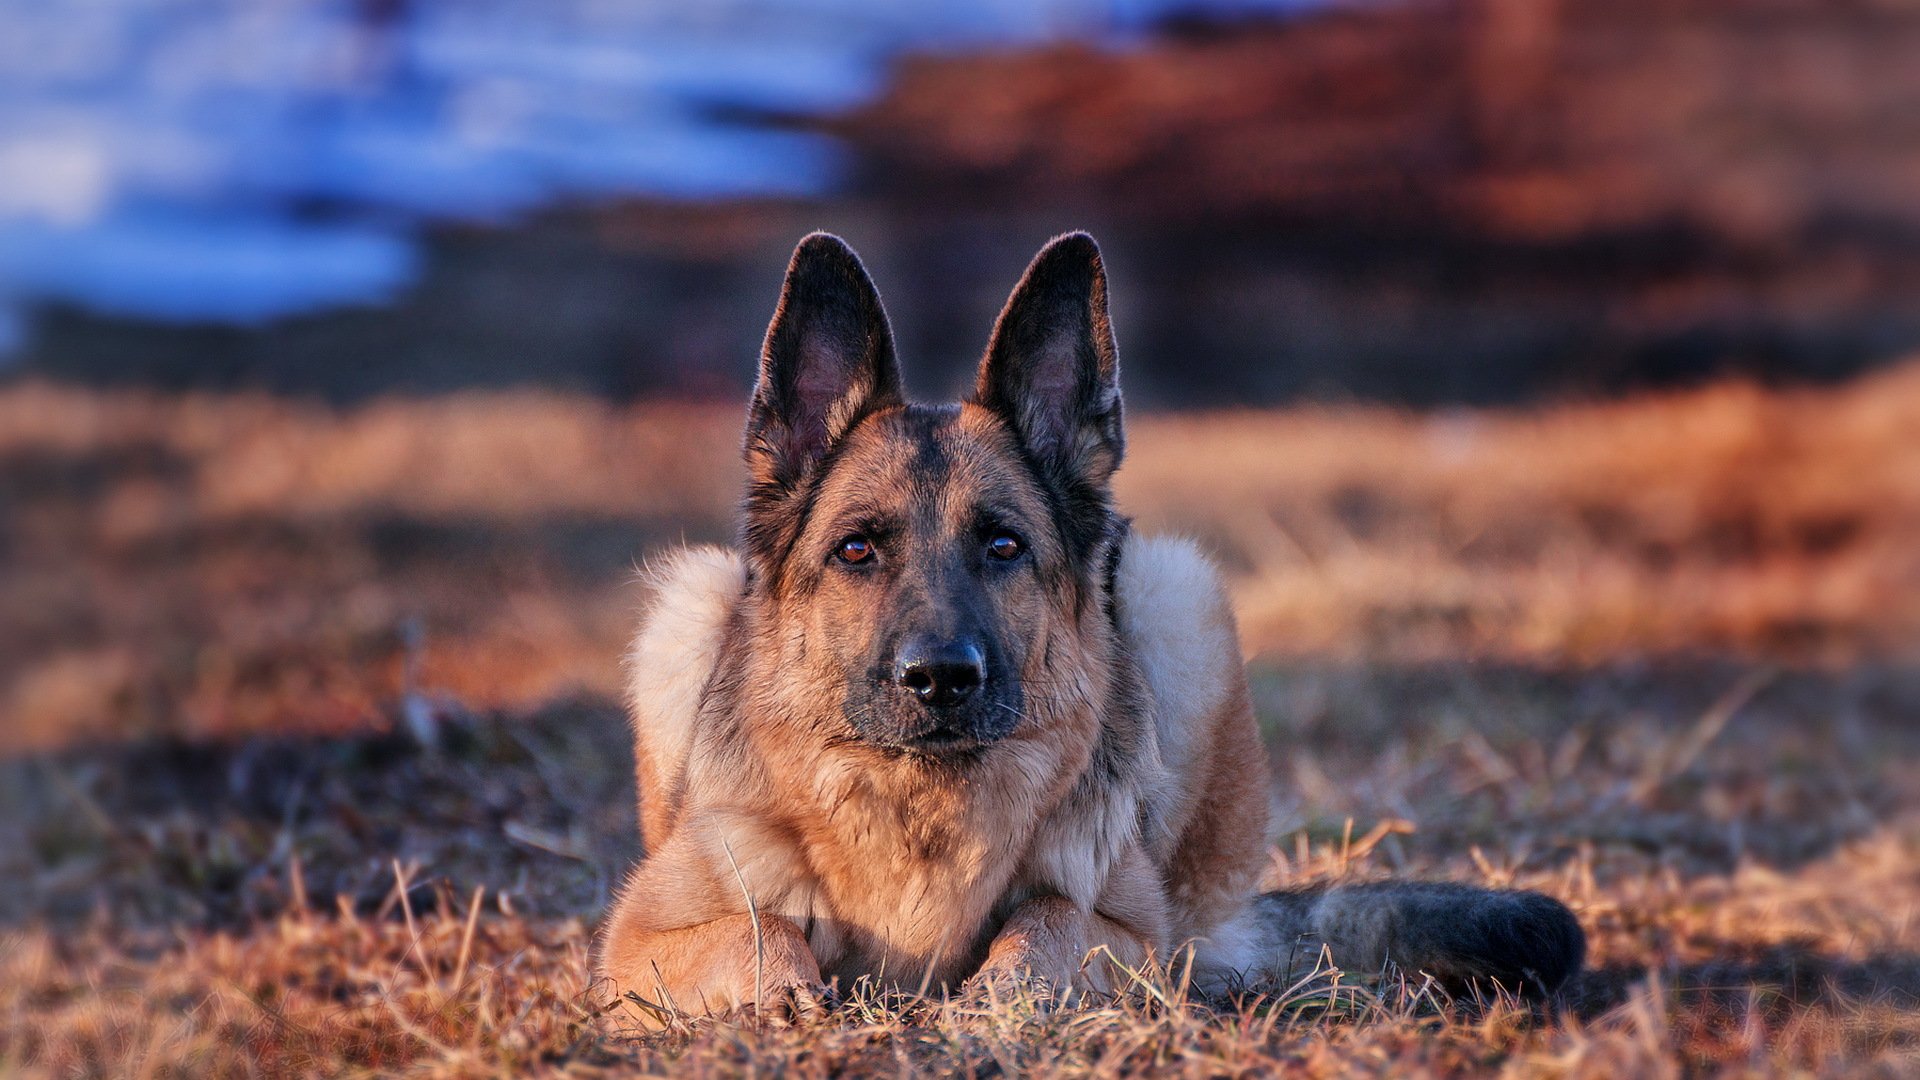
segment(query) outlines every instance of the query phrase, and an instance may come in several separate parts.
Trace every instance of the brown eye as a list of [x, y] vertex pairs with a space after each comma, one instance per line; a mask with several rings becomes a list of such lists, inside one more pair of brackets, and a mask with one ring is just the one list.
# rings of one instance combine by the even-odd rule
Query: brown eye
[[843, 540], [835, 552], [835, 557], [840, 561], [847, 564], [860, 564], [870, 561], [874, 552], [874, 546], [867, 538], [855, 535]]
[[993, 558], [1005, 561], [1018, 557], [1024, 550], [1024, 545], [1018, 537], [1006, 532], [999, 532], [992, 535], [987, 543], [987, 553]]

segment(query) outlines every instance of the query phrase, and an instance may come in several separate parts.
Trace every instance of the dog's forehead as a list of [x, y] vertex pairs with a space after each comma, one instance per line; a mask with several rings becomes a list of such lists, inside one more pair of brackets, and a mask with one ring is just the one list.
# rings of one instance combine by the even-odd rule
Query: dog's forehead
[[853, 432], [822, 483], [817, 509], [827, 510], [838, 504], [891, 506], [901, 513], [946, 515], [965, 513], [977, 504], [990, 503], [1025, 512], [1044, 513], [1043, 496], [1005, 423], [989, 411], [970, 405], [909, 405], [872, 416]]

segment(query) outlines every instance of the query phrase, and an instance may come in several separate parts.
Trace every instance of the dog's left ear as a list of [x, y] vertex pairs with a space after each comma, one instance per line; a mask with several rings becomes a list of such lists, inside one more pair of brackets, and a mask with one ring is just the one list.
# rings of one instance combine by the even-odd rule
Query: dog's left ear
[[1051, 240], [1032, 261], [998, 318], [978, 376], [973, 402], [1000, 413], [1015, 429], [1029, 454], [1063, 490], [1083, 484], [1103, 487], [1122, 460], [1124, 441], [1117, 350], [1107, 310], [1107, 283], [1098, 246], [1090, 235], [1076, 231]]

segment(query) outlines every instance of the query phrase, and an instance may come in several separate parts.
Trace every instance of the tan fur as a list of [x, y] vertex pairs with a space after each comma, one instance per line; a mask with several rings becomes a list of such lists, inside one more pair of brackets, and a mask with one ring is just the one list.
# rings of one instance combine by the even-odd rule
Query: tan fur
[[[732, 915], [677, 930], [669, 935], [649, 934], [625, 927], [618, 913], [608, 935], [603, 965], [632, 973], [622, 989], [635, 996], [622, 1002], [655, 1020], [675, 1010], [693, 1013], [720, 1012], [763, 1002], [799, 1005], [805, 1004], [811, 988], [820, 984], [820, 971], [804, 934], [791, 920], [773, 914], [761, 917], [757, 926], [753, 914]], [[687, 999], [675, 996], [676, 985], [683, 994], [691, 987], [697, 998]]]
[[798, 245], [765, 344], [744, 440], [750, 475], [739, 555], [708, 547], [670, 557], [629, 660], [641, 826], [647, 854], [619, 892], [598, 953], [603, 988], [685, 1008], [790, 1007], [818, 998], [823, 982], [913, 989], [1023, 977], [1109, 988], [1119, 970], [1191, 945], [1199, 984], [1211, 990], [1285, 975], [1286, 957], [1305, 939], [1324, 939], [1340, 962], [1396, 963], [1463, 981], [1488, 975], [1553, 987], [1577, 966], [1585, 942], [1570, 912], [1542, 896], [1441, 886], [1349, 887], [1254, 895], [1267, 830], [1267, 760], [1253, 717], [1232, 613], [1213, 566], [1187, 541], [1132, 539], [1111, 504], [1110, 479], [1124, 448], [1117, 362], [1098, 247], [1084, 233], [1058, 237], [1035, 258], [997, 321], [970, 400], [945, 407], [906, 403], [879, 294], [845, 243], [818, 233]]
[[650, 603], [627, 657], [627, 703], [636, 738], [636, 774], [643, 845], [649, 836], [664, 840], [674, 803], [669, 794], [673, 782], [682, 774], [705, 682], [717, 665], [726, 624], [746, 586], [746, 566], [736, 553], [717, 546], [678, 549], [649, 571]]
[[[745, 911], [749, 891], [763, 920], [784, 918], [803, 932], [822, 974], [849, 982], [865, 974], [904, 988], [954, 985], [977, 970], [1072, 975], [1095, 945], [1127, 964], [1216, 932], [1245, 905], [1258, 875], [1267, 812], [1265, 762], [1248, 705], [1230, 611], [1215, 571], [1186, 541], [1129, 538], [1120, 563], [1118, 608], [1126, 642], [1104, 642], [1097, 611], [1084, 631], [1110, 658], [1082, 669], [1127, 671], [1131, 655], [1154, 654], [1139, 666], [1154, 702], [1138, 788], [1104, 791], [1089, 783], [1083, 801], [1062, 805], [1082, 761], [1063, 761], [1060, 725], [1010, 738], [961, 791], [910, 762], [880, 759], [861, 746], [821, 747], [774, 726], [723, 734], [703, 727], [688, 696], [655, 690], [706, 683], [746, 570], [741, 557], [706, 548], [667, 561], [631, 658], [643, 812], [650, 854], [624, 887], [604, 935], [599, 970], [613, 988], [686, 1001], [739, 1001], [752, 951], [731, 946], [719, 961], [699, 950], [737, 939], [677, 936]], [[775, 967], [768, 994], [786, 993], [815, 975], [785, 963]], [[1106, 987], [1110, 975], [1097, 963], [1082, 974], [1085, 986]], [[1077, 739], [1094, 717], [1066, 716]], [[1157, 823], [1154, 836], [1137, 836], [1141, 818]], [[648, 680], [640, 674], [656, 668], [673, 673]]]
[[1167, 887], [1175, 944], [1212, 937], [1220, 923], [1237, 913], [1256, 885], [1267, 839], [1269, 773], [1251, 710], [1232, 611], [1215, 568], [1191, 541], [1179, 538], [1131, 538], [1124, 547], [1116, 585], [1118, 613], [1130, 653], [1138, 662], [1151, 690], [1159, 751], [1171, 782], [1159, 795], [1148, 816], [1163, 826], [1150, 851]]

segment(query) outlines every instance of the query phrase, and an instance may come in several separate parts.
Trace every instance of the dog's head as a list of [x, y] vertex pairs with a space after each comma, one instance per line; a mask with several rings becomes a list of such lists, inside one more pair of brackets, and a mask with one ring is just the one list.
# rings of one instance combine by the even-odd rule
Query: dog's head
[[950, 405], [906, 404], [891, 332], [879, 295], [854, 252], [830, 234], [811, 234], [795, 250], [765, 343], [744, 440], [750, 475], [743, 542], [752, 572], [751, 596], [791, 669], [771, 675], [801, 693], [835, 699], [785, 707], [841, 729], [824, 733], [891, 751], [953, 759], [975, 754], [1071, 705], [1090, 712], [1082, 661], [1104, 621], [1105, 584], [1120, 525], [1111, 508], [1109, 480], [1124, 450], [1118, 368], [1100, 253], [1091, 237], [1077, 233], [1056, 238], [1035, 257], [996, 322], [970, 400]]

